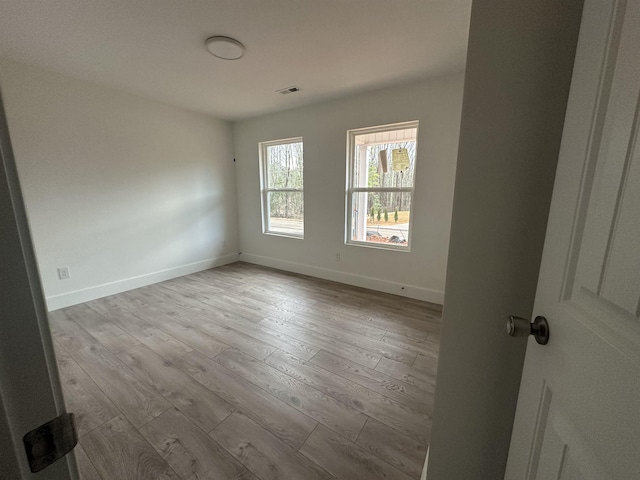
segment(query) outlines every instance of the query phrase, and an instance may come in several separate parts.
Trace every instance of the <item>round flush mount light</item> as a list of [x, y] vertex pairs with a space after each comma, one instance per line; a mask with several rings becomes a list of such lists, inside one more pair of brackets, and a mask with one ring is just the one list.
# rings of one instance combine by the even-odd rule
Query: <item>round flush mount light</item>
[[227, 60], [235, 60], [239, 59], [244, 55], [245, 49], [244, 45], [239, 41], [229, 37], [223, 36], [212, 36], [205, 41], [205, 45], [209, 52], [216, 57]]

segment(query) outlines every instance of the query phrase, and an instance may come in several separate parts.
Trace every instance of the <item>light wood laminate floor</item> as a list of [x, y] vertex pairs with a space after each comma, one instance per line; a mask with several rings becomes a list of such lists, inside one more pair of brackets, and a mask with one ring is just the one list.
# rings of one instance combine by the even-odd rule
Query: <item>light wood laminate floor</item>
[[440, 306], [240, 262], [52, 312], [50, 322], [68, 411], [75, 412], [80, 439], [76, 452], [83, 480], [230, 479], [260, 480], [367, 479], [419, 479], [429, 440], [439, 342]]

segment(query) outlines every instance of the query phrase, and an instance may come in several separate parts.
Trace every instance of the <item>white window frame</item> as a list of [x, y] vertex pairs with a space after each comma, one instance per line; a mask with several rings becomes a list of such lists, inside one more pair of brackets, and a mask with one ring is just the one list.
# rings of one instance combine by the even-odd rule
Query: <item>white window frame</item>
[[[303, 181], [303, 188], [288, 188], [284, 189], [280, 188], [268, 188], [268, 167], [267, 148], [271, 146], [280, 145], [285, 145], [295, 143], [302, 143], [304, 148], [303, 136], [262, 142], [259, 142], [260, 175], [261, 185], [262, 231], [263, 234], [300, 239], [304, 239], [305, 222], [303, 212], [303, 234], [298, 234], [270, 229], [269, 192], [300, 192], [303, 196], [304, 203], [304, 178]], [[304, 176], [304, 152], [303, 154], [303, 178]]]
[[[347, 159], [345, 211], [345, 245], [403, 252], [410, 252], [412, 244], [413, 220], [413, 209], [415, 197], [415, 176], [417, 167], [419, 120], [412, 121], [347, 130]], [[353, 182], [355, 170], [355, 138], [360, 135], [399, 130], [409, 129], [416, 128], [416, 158], [414, 168], [414, 182], [412, 187], [353, 187]], [[352, 240], [353, 220], [353, 194], [359, 192], [405, 192], [411, 194], [411, 204], [409, 218], [408, 237], [406, 246], [389, 243], [381, 243]]]

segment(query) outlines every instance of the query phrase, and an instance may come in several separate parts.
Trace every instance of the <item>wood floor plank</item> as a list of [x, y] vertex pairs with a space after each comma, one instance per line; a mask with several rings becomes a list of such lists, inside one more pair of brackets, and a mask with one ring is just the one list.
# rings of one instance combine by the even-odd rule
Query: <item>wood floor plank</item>
[[300, 447], [317, 424], [316, 421], [246, 380], [236, 375], [218, 363], [195, 352], [191, 352], [180, 359], [176, 361], [176, 365], [250, 418], [258, 423], [289, 445], [296, 449]]
[[[226, 318], [219, 319], [212, 316], [208, 318], [195, 311], [183, 308], [179, 303], [182, 297], [175, 293], [166, 293], [160, 296], [148, 288], [143, 291], [135, 291], [142, 298], [142, 302], [154, 304], [154, 308], [162, 308], [162, 305], [167, 304], [173, 300], [177, 302], [172, 305], [171, 310], [175, 320], [186, 322], [218, 340], [224, 344], [235, 348], [261, 360], [276, 350], [276, 348], [252, 336], [246, 334], [230, 326], [247, 320], [242, 317], [235, 317], [230, 320]], [[134, 293], [130, 293], [125, 305], [132, 309], [142, 310], [142, 306], [132, 299]], [[212, 309], [202, 303], [204, 309]]]
[[[236, 342], [234, 347], [249, 354], [253, 352], [261, 356], [265, 351], [265, 345], [290, 352], [305, 358], [310, 358], [317, 353], [319, 349], [294, 337], [288, 336], [279, 332], [270, 331], [241, 316], [230, 318], [221, 316], [209, 317], [199, 314], [192, 314], [174, 305], [172, 309], [175, 314], [172, 318], [163, 313], [158, 319], [164, 327], [166, 318], [178, 319], [179, 322], [186, 323], [200, 331], [215, 328], [208, 324], [212, 323], [222, 328], [230, 328], [260, 342], [252, 346], [250, 351], [246, 351], [246, 341], [242, 343], [240, 338], [235, 338]], [[179, 291], [167, 290], [159, 300], [155, 293], [147, 291], [139, 300], [149, 303], [151, 308], [157, 310], [171, 308], [164, 304], [173, 300], [178, 303], [183, 303], [184, 297]], [[210, 305], [202, 303], [202, 311], [207, 313], [211, 309]], [[128, 294], [133, 298], [134, 294]], [[157, 301], [163, 302], [159, 305]]]
[[[186, 288], [200, 288], [203, 284], [202, 280], [198, 280], [194, 279], [189, 276], [184, 276], [182, 277], [175, 278], [167, 282], [163, 282], [163, 286], [164, 285], [175, 290], [179, 292]], [[217, 287], [210, 284], [206, 284], [206, 291], [214, 296], [217, 293], [222, 293], [226, 291], [226, 289], [221, 287]]]
[[64, 309], [66, 315], [73, 320], [96, 339], [112, 353], [116, 355], [128, 348], [139, 344], [140, 342], [126, 333], [122, 329], [111, 322], [94, 310], [86, 306], [81, 304]]
[[433, 375], [437, 375], [438, 359], [438, 353], [433, 353], [435, 354], [425, 355], [419, 354], [414, 362], [413, 367], [422, 370], [426, 371]]
[[322, 425], [318, 425], [300, 450], [301, 453], [339, 479], [360, 480], [385, 479], [402, 480], [409, 480], [410, 477], [366, 450]]
[[357, 436], [365, 422], [366, 416], [357, 410], [283, 373], [276, 369], [237, 351], [228, 350], [214, 359], [220, 364], [309, 416], [317, 421], [354, 440]]
[[427, 384], [422, 388], [404, 382], [384, 373], [355, 363], [326, 351], [322, 350], [311, 359], [310, 363], [348, 379], [384, 395], [417, 408], [424, 403], [427, 413], [431, 413], [433, 404], [433, 397], [435, 390], [431, 384]]
[[76, 459], [80, 476], [80, 480], [104, 480], [97, 471], [95, 467], [87, 455], [80, 443], [78, 443], [74, 449]]
[[[305, 318], [305, 324], [307, 320], [318, 322], [322, 325], [326, 322], [333, 327], [340, 328], [376, 339], [381, 340], [387, 330], [371, 324], [361, 321], [349, 311], [330, 311], [321, 307], [321, 305], [317, 302], [311, 305], [301, 304], [289, 301], [279, 305], [279, 310], [288, 314], [285, 318]], [[312, 327], [312, 323], [308, 326]]]
[[96, 345], [92, 345], [70, 353], [72, 357], [120, 410], [135, 426], [144, 425], [170, 407], [170, 403], [157, 393], [148, 385], [143, 382], [127, 367], [104, 347]]
[[224, 294], [213, 297], [204, 297], [202, 301], [216, 308], [227, 308], [232, 304], [234, 313], [254, 322], [257, 322], [266, 317], [275, 309], [269, 305], [246, 298], [239, 298], [239, 297], [227, 294]]
[[291, 326], [305, 330], [310, 330], [319, 334], [348, 344], [400, 362], [412, 365], [417, 354], [404, 345], [398, 345], [368, 337], [360, 333], [349, 332], [347, 329], [334, 327], [329, 324], [320, 323], [311, 321], [307, 318], [296, 317], [278, 321], [284, 325]]
[[426, 338], [422, 340], [409, 339], [403, 336], [389, 332], [388, 331], [382, 340], [384, 342], [413, 353], [425, 355], [437, 354], [439, 350], [439, 340], [432, 340], [432, 334], [428, 334]]
[[319, 352], [319, 348], [292, 336], [276, 331], [270, 329], [257, 324], [250, 327], [236, 324], [235, 329], [266, 343], [278, 349], [298, 356], [305, 359], [309, 359]]
[[427, 447], [423, 444], [371, 418], [369, 418], [358, 438], [356, 443], [360, 446], [416, 480], [420, 478], [424, 463], [427, 451]]
[[267, 318], [258, 323], [272, 330], [279, 331], [287, 335], [296, 336], [304, 341], [317, 347], [348, 358], [360, 364], [373, 368], [376, 366], [382, 356], [373, 352], [357, 347], [333, 338], [313, 331], [307, 330], [290, 325], [281, 320]]
[[169, 294], [171, 292], [175, 293], [179, 289], [181, 304], [188, 308], [203, 309], [203, 304], [205, 304], [205, 311], [211, 307], [232, 309], [234, 314], [251, 321], [256, 322], [268, 315], [273, 306], [245, 297], [239, 297], [235, 295], [229, 295], [230, 289], [212, 294], [208, 285], [194, 283], [190, 285], [180, 285], [179, 287], [174, 284], [162, 285], [158, 285], [158, 288]]
[[403, 363], [397, 362], [387, 358], [382, 358], [376, 368], [378, 370], [406, 383], [423, 388], [428, 385], [435, 385], [436, 378], [435, 374], [409, 366]]
[[201, 326], [201, 329], [207, 333], [219, 339], [240, 351], [251, 356], [256, 359], [262, 360], [275, 351], [276, 348], [252, 336], [246, 334], [237, 330], [218, 323], [210, 322]]
[[132, 480], [180, 480], [169, 466], [130, 423], [123, 416], [118, 416], [90, 433], [82, 439], [81, 443], [99, 474], [105, 479]]
[[253, 421], [240, 413], [235, 413], [209, 434], [238, 460], [262, 480], [331, 480], [333, 477]]
[[[86, 452], [78, 450], [89, 480], [117, 478], [210, 478], [277, 479], [335, 478], [345, 480], [418, 477], [429, 437], [439, 350], [440, 308], [429, 303], [246, 263], [234, 263], [52, 312], [50, 323], [68, 405], [78, 414], [82, 446], [89, 437], [93, 442]], [[130, 470], [127, 464], [145, 464], [150, 451], [161, 471]], [[114, 437], [124, 449], [130, 432], [133, 445], [125, 454], [107, 452]], [[100, 394], [109, 407], [101, 405]]]
[[213, 392], [197, 382], [183, 371], [175, 367], [169, 360], [165, 360], [143, 345], [139, 345], [119, 355], [120, 359], [137, 375], [180, 410], [195, 423], [206, 431], [211, 430], [235, 410], [232, 406]]
[[212, 269], [195, 273], [190, 275], [191, 278], [196, 278], [209, 285], [226, 290], [234, 287], [243, 285], [244, 279], [241, 274], [239, 275], [233, 275], [225, 274], [224, 269]]
[[76, 322], [69, 318], [63, 310], [48, 312], [48, 318], [52, 336], [68, 352], [72, 352], [79, 349], [84, 348], [90, 345], [99, 345], [99, 341], [76, 323]]
[[76, 428], [80, 437], [116, 416], [120, 413], [113, 403], [85, 372], [67, 353], [58, 351], [56, 357], [59, 369], [63, 392], [67, 409], [75, 414]]
[[127, 300], [125, 296], [115, 296], [100, 299], [87, 303], [88, 306], [109, 319], [127, 333], [166, 359], [170, 359], [177, 358], [191, 351], [192, 348], [177, 340], [163, 331], [153, 324], [146, 321], [127, 310], [125, 305]]
[[[325, 302], [318, 302], [315, 307], [321, 310], [343, 314], [350, 315], [355, 321], [374, 326], [378, 328], [411, 338], [420, 339], [426, 338], [427, 333], [423, 328], [422, 322], [406, 322], [406, 320], [401, 318], [397, 319], [390, 318], [385, 314], [381, 315], [379, 311], [365, 310], [348, 306], [348, 305]], [[372, 301], [374, 305], [376, 301]]]
[[396, 401], [351, 381], [288, 354], [277, 352], [266, 358], [266, 363], [286, 374], [312, 387], [361, 412], [413, 437], [422, 444], [426, 445], [430, 434], [431, 419], [425, 412], [424, 405], [414, 408]]
[[312, 308], [310, 312], [303, 312], [295, 317], [303, 320], [307, 328], [323, 332], [325, 325], [339, 330], [366, 336], [377, 340], [381, 340], [387, 332], [377, 327], [350, 321], [350, 319], [344, 315], [336, 314], [331, 314], [327, 315], [326, 313]]
[[129, 293], [150, 306], [158, 307], [164, 311], [168, 308], [174, 313], [182, 315], [188, 315], [191, 313], [195, 313], [207, 316], [211, 313], [211, 306], [207, 304], [203, 301], [209, 294], [199, 292], [191, 287], [184, 287], [178, 292], [162, 283], [142, 288]]
[[230, 347], [226, 344], [207, 334], [200, 329], [196, 328], [188, 321], [184, 321], [178, 316], [172, 316], [164, 313], [163, 308], [154, 302], [150, 306], [148, 298], [141, 300], [140, 295], [128, 292], [121, 295], [132, 300], [131, 307], [131, 311], [141, 318], [146, 321], [151, 322], [163, 331], [169, 335], [195, 350], [200, 352], [209, 357], [214, 357]]
[[171, 408], [139, 430], [155, 449], [181, 478], [185, 479], [234, 480], [258, 480], [246, 468], [209, 436], [194, 424], [177, 409]]

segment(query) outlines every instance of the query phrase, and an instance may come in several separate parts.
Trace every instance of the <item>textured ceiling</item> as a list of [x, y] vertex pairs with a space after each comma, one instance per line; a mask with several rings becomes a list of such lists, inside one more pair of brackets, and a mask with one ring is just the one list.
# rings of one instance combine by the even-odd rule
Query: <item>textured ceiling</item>
[[[68, 75], [121, 89], [164, 102], [231, 120], [249, 117], [354, 93], [464, 70], [471, 0], [98, 0], [0, 0], [0, 56], [51, 69]], [[246, 45], [245, 57], [237, 61], [224, 61], [211, 56], [204, 47], [204, 40], [211, 35], [231, 35]], [[282, 96], [274, 90], [296, 84], [302, 91]]]

